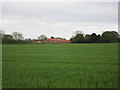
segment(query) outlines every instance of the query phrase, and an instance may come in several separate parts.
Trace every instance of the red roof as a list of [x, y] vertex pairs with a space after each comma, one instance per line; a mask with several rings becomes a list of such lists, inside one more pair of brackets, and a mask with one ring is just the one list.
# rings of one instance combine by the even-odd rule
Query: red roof
[[66, 40], [56, 39], [46, 39], [49, 41], [59, 41], [68, 42], [72, 42], [70, 40]]
[[46, 40], [53, 41], [60, 41], [60, 39], [48, 39]]
[[56, 39], [48, 39], [44, 41], [35, 41], [35, 43], [46, 43], [50, 41], [50, 42], [53, 41], [51, 42], [58, 41], [55, 43], [71, 43], [71, 41], [70, 40], [66, 40]]
[[35, 43], [41, 43], [43, 41], [35, 41]]

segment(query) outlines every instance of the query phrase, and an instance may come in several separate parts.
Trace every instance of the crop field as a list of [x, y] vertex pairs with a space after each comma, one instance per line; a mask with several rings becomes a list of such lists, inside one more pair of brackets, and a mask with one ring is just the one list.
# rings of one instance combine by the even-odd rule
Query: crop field
[[24, 44], [18, 45], [3, 45], [2, 48], [3, 49], [2, 54], [2, 71], [3, 69], [2, 76], [2, 87], [5, 88], [117, 88], [118, 86], [118, 45], [116, 44]]

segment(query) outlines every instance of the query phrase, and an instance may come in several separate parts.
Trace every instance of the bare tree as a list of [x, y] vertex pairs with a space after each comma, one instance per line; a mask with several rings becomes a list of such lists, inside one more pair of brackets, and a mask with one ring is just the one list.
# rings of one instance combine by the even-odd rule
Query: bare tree
[[40, 35], [38, 38], [38, 40], [39, 40], [43, 41], [47, 39], [48, 38], [44, 35]]
[[13, 32], [12, 35], [15, 40], [22, 40], [23, 38], [23, 37], [22, 33], [17, 32]]
[[0, 41], [2, 38], [2, 31], [0, 29]]
[[83, 34], [84, 35], [82, 31], [76, 30], [78, 31], [73, 32], [73, 34], [72, 38], [76, 36], [78, 34]]
[[2, 39], [4, 37], [5, 33], [4, 31], [0, 30], [0, 39]]
[[15, 40], [18, 40], [18, 33], [17, 32], [13, 32], [12, 35]]
[[18, 33], [18, 38], [19, 40], [23, 40], [23, 37], [22, 33]]

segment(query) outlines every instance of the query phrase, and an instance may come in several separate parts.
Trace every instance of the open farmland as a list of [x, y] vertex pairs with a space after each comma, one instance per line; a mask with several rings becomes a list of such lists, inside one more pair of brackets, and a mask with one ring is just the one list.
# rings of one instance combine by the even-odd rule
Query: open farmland
[[117, 50], [118, 48], [117, 44], [30, 44], [26, 45], [22, 44], [20, 45], [3, 45], [3, 74], [3, 88], [118, 88], [117, 84], [118, 80], [117, 76], [118, 70], [118, 54]]

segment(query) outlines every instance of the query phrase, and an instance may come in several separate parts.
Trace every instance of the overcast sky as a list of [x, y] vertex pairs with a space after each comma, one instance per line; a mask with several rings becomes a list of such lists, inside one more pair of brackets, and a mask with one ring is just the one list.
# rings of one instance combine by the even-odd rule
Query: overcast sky
[[50, 38], [51, 36], [58, 37], [63, 37], [67, 39], [70, 39], [73, 34], [73, 32], [77, 30], [82, 31], [83, 31], [84, 34], [88, 34], [95, 33], [100, 34], [105, 31], [107, 30], [111, 31], [110, 30], [118, 31], [118, 3], [116, 2], [71, 2], [30, 2], [23, 2], [19, 3], [11, 2], [9, 3], [7, 2], [2, 4], [2, 30], [6, 33], [10, 34], [15, 31], [23, 33], [23, 36], [26, 38], [37, 38], [38, 36], [43, 34]]

